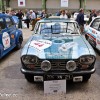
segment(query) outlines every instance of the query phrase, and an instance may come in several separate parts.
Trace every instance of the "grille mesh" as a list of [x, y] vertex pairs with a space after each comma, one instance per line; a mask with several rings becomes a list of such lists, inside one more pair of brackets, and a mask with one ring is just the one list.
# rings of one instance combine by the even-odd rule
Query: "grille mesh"
[[[54, 60], [49, 60], [51, 64], [51, 70], [65, 70], [66, 69], [66, 65], [67, 61], [70, 61], [68, 60], [67, 60], [63, 59], [65, 60], [59, 59], [61, 60], [56, 59], [58, 60], [52, 59]], [[39, 60], [38, 64], [34, 66], [37, 68], [40, 68], [41, 66], [41, 64], [43, 60]], [[76, 65], [78, 61], [76, 59], [75, 63], [76, 61]]]

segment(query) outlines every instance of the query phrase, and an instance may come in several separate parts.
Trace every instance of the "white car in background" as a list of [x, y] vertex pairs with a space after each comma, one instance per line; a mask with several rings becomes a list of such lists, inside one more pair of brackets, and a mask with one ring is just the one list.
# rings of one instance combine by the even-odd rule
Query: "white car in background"
[[86, 26], [85, 27], [84, 32], [85, 30], [85, 36], [86, 38], [92, 46], [96, 48], [100, 51], [100, 16], [96, 17], [92, 20], [90, 24]]

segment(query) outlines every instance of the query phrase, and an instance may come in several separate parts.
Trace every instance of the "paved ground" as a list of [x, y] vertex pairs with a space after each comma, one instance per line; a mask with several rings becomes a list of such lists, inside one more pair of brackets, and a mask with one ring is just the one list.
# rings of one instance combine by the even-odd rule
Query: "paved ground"
[[[67, 93], [65, 94], [46, 95], [44, 95], [43, 84], [32, 84], [27, 82], [24, 77], [22, 73], [21, 75], [20, 69], [21, 65], [20, 60], [20, 56], [21, 50], [15, 51], [14, 49], [12, 52], [1, 60], [0, 61], [0, 100], [41, 100], [39, 99], [44, 100], [100, 100], [100, 68], [99, 69], [100, 61], [100, 57], [97, 53], [97, 59], [96, 66], [97, 70], [92, 76], [88, 83], [75, 83], [67, 84]], [[29, 37], [32, 33], [33, 32], [29, 30], [31, 29], [23, 29], [24, 39], [23, 46]]]

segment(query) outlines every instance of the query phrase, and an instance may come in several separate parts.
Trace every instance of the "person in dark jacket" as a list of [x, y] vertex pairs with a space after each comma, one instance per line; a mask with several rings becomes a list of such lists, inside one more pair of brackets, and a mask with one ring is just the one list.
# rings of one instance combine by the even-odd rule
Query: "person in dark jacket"
[[77, 16], [76, 20], [78, 23], [80, 27], [82, 33], [83, 33], [85, 21], [84, 20], [84, 10], [82, 8], [79, 10], [79, 14]]
[[22, 19], [24, 16], [24, 15], [20, 9], [16, 15], [18, 18], [19, 19], [18, 28], [22, 28]]
[[89, 21], [88, 23], [90, 23], [93, 19], [94, 17], [98, 17], [97, 16], [95, 9], [91, 10]]

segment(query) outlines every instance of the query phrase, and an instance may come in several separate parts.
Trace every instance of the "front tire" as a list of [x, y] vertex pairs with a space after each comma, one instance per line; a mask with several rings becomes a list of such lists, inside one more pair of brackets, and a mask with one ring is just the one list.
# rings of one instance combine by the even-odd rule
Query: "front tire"
[[88, 82], [89, 78], [90, 80], [91, 74], [85, 74], [87, 75], [83, 75], [83, 82]]
[[34, 76], [30, 74], [25, 74], [25, 77], [28, 82], [33, 83], [34, 83]]
[[16, 45], [16, 49], [18, 50], [22, 47], [21, 46], [23, 40], [23, 38], [24, 37], [20, 36], [18, 41]]

